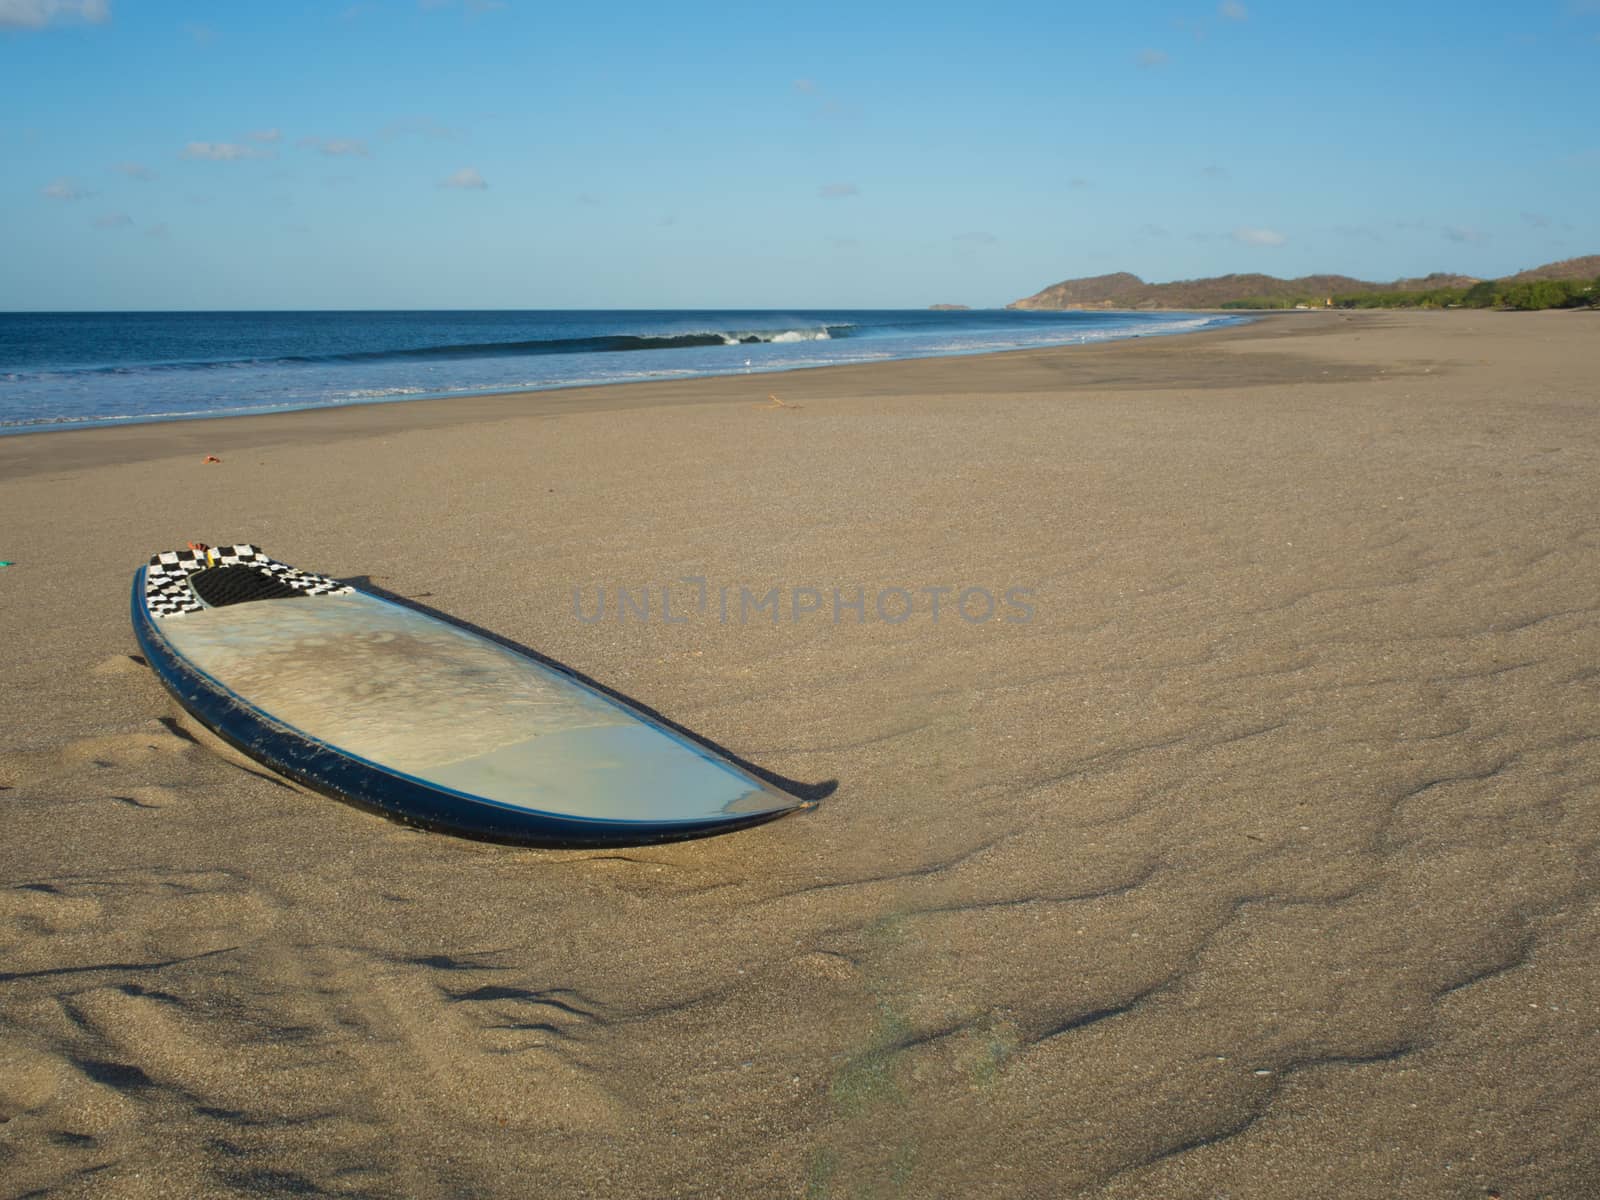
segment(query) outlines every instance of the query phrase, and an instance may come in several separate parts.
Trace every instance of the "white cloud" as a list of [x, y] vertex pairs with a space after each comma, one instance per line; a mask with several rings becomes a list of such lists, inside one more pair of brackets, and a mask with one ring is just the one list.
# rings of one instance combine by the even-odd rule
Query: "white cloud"
[[1153, 49], [1144, 49], [1137, 55], [1136, 62], [1139, 67], [1148, 69], [1163, 66], [1169, 63], [1171, 57], [1164, 51]]
[[189, 142], [182, 153], [183, 159], [218, 161], [230, 161], [267, 158], [273, 157], [273, 152], [235, 143], [196, 142]]
[[467, 190], [483, 190], [489, 186], [480, 173], [475, 168], [467, 167], [458, 170], [440, 183], [442, 187]]
[[1442, 235], [1445, 239], [1458, 243], [1473, 244], [1480, 244], [1489, 240], [1489, 235], [1481, 231], [1467, 227], [1451, 226], [1445, 228]]
[[1139, 231], [1141, 235], [1151, 237], [1165, 237], [1169, 236], [1169, 231], [1165, 228], [1152, 223], [1148, 223], [1140, 227]]
[[50, 199], [61, 201], [71, 201], [84, 198], [88, 193], [83, 192], [69, 179], [62, 178], [54, 181], [40, 189], [41, 194]]
[[1245, 245], [1265, 247], [1277, 247], [1286, 244], [1289, 239], [1283, 233], [1268, 229], [1254, 228], [1240, 228], [1233, 231], [1231, 237], [1235, 242]]
[[118, 212], [105, 214], [95, 219], [93, 223], [96, 228], [105, 229], [112, 229], [126, 227], [132, 225], [132, 219], [125, 213]]
[[282, 138], [282, 133], [277, 127], [255, 131], [247, 135], [248, 139], [256, 142], [272, 144], [280, 142]]
[[800, 78], [793, 81], [793, 88], [795, 92], [804, 95], [809, 95], [816, 94], [818, 90], [818, 85], [814, 80], [807, 78]]
[[102, 24], [110, 19], [110, 8], [108, 0], [0, 0], [0, 29], [42, 29], [48, 26], [75, 23]]
[[856, 184], [847, 182], [823, 184], [818, 190], [818, 196], [825, 198], [842, 198], [859, 196], [860, 190]]
[[1248, 10], [1245, 5], [1237, 0], [1223, 0], [1218, 7], [1219, 14], [1226, 19], [1236, 21], [1245, 21], [1248, 16]]
[[363, 140], [348, 138], [335, 138], [327, 139], [311, 137], [304, 137], [299, 140], [299, 146], [316, 148], [324, 155], [336, 157], [370, 157], [369, 152]]
[[130, 178], [138, 181], [147, 182], [157, 178], [156, 173], [150, 168], [142, 164], [130, 162], [123, 162], [115, 165], [112, 169]]

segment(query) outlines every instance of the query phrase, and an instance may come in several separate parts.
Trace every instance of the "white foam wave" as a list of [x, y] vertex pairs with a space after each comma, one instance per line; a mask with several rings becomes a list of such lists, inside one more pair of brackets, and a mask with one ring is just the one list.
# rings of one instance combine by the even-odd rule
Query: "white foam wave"
[[417, 396], [429, 394], [426, 389], [414, 387], [391, 387], [383, 388], [353, 390], [335, 394], [337, 398], [357, 400], [362, 399], [378, 399], [393, 396]]
[[833, 340], [828, 328], [812, 329], [761, 330], [739, 331], [719, 334], [724, 344], [728, 346], [759, 343], [784, 344], [814, 341], [828, 341]]

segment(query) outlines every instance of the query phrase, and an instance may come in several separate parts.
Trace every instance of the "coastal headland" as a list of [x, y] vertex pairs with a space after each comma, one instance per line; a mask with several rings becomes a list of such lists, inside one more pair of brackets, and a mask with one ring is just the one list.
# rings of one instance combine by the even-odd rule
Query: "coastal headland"
[[1289, 279], [1254, 273], [1149, 283], [1127, 271], [1062, 281], [1006, 306], [1011, 309], [1036, 310], [1108, 309], [1125, 310], [1283, 309], [1337, 307], [1491, 308], [1500, 307], [1527, 310], [1600, 305], [1600, 255], [1585, 255], [1539, 265], [1496, 280], [1446, 272], [1380, 283], [1338, 274], [1318, 274]]
[[[608, 1196], [1578, 1197], [1600, 1193], [1600, 743], [1599, 312], [1333, 312], [1281, 315], [1222, 331], [1064, 349], [0, 437], [0, 602], [7, 653], [0, 699], [0, 1177], [12, 1195]], [[192, 541], [251, 541], [294, 565], [372, 585], [542, 652], [823, 800], [814, 811], [721, 839], [604, 853], [503, 848], [411, 831], [287, 785], [197, 729], [134, 656], [126, 588], [145, 555]], [[673, 598], [667, 620], [593, 608], [600, 588]], [[697, 586], [779, 597], [738, 620], [691, 602]], [[802, 588], [862, 604], [795, 604]]]

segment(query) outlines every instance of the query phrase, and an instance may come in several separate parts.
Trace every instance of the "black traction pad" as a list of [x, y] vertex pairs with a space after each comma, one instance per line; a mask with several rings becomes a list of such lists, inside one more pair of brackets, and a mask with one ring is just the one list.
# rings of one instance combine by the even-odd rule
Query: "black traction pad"
[[[145, 573], [145, 604], [152, 618], [160, 620], [247, 601], [305, 596], [351, 594], [354, 589], [326, 576], [300, 570], [272, 558], [249, 543], [213, 548], [163, 552], [151, 558]], [[218, 578], [212, 585], [196, 583], [204, 575], [216, 574]], [[215, 588], [214, 593], [201, 591], [202, 586]]]
[[209, 568], [190, 575], [188, 583], [206, 604], [215, 608], [253, 601], [305, 597], [307, 593], [268, 573], [249, 566], [223, 566]]

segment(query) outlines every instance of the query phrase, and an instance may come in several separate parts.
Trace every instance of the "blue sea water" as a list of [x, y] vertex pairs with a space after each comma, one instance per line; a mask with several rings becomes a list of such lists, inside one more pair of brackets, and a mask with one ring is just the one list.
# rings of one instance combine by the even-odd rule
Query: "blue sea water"
[[604, 311], [384, 311], [380, 312], [0, 313], [0, 434], [472, 394], [769, 371], [881, 360], [1003, 351], [1190, 331], [1239, 318], [1177, 313], [873, 310], [731, 311]]

